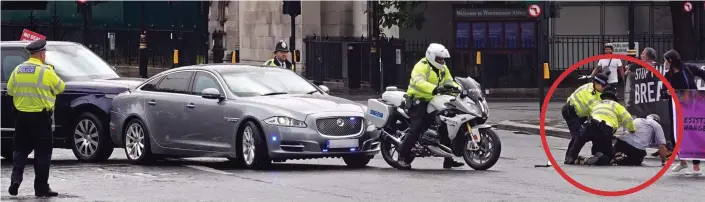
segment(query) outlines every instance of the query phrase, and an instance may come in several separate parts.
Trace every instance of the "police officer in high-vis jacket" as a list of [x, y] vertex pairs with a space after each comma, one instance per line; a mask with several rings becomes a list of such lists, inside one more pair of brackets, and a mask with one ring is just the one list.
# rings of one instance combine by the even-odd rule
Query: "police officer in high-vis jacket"
[[46, 40], [37, 40], [26, 46], [26, 50], [31, 54], [29, 60], [17, 66], [11, 74], [7, 84], [7, 93], [13, 97], [13, 103], [17, 111], [14, 141], [13, 167], [9, 189], [10, 195], [17, 195], [19, 187], [23, 179], [24, 170], [28, 155], [34, 150], [34, 164], [35, 176], [34, 187], [36, 197], [49, 197], [58, 196], [57, 192], [52, 191], [48, 183], [50, 164], [53, 146], [52, 123], [52, 117], [57, 95], [64, 91], [65, 83], [58, 77], [53, 68], [45, 63], [45, 52]]
[[[568, 152], [568, 157], [570, 161], [565, 162], [569, 164], [608, 165], [610, 165], [614, 156], [614, 152], [612, 142], [614, 134], [619, 127], [624, 126], [630, 133], [634, 133], [635, 129], [632, 116], [618, 101], [616, 90], [612, 88], [607, 88], [600, 96], [602, 100], [596, 103], [592, 108], [589, 119], [582, 134], [576, 138], [573, 146]], [[584, 159], [578, 157], [579, 153], [582, 148], [588, 141], [592, 141], [593, 147], [593, 154], [590, 158]]]
[[[410, 158], [410, 151], [416, 143], [421, 135], [434, 121], [434, 116], [427, 114], [426, 110], [429, 102], [435, 95], [445, 90], [444, 85], [451, 85], [458, 89], [458, 84], [454, 82], [450, 72], [445, 64], [445, 59], [451, 58], [449, 52], [442, 44], [433, 43], [429, 45], [424, 58], [417, 62], [411, 73], [410, 83], [407, 91], [407, 95], [412, 97], [413, 103], [409, 110], [410, 122], [410, 134], [406, 136], [400, 145], [398, 162], [400, 169], [411, 169], [410, 164], [405, 160]], [[458, 167], [464, 165], [463, 163], [456, 161], [452, 158], [446, 158], [443, 164], [444, 168]], [[441, 136], [441, 141], [447, 140], [446, 144], [450, 141]]]
[[573, 147], [575, 140], [582, 132], [583, 128], [583, 124], [587, 119], [590, 114], [591, 108], [592, 106], [601, 100], [600, 95], [608, 87], [608, 77], [600, 72], [593, 77], [592, 82], [583, 85], [573, 92], [562, 109], [562, 115], [572, 136], [567, 149], [565, 161], [574, 161], [568, 158], [568, 151]]
[[288, 60], [288, 54], [289, 52], [287, 44], [282, 40], [276, 44], [276, 45], [274, 53], [274, 58], [267, 60], [264, 64], [264, 65], [271, 66], [277, 66], [294, 71], [295, 72], [296, 71], [296, 67], [289, 61]]

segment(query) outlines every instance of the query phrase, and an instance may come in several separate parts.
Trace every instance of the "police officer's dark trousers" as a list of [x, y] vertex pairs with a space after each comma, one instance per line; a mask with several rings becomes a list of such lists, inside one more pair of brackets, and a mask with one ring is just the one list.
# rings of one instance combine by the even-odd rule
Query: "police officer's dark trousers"
[[434, 117], [429, 115], [426, 111], [428, 106], [428, 102], [421, 101], [418, 103], [414, 103], [409, 110], [410, 124], [410, 132], [402, 141], [399, 152], [399, 156], [406, 159], [407, 161], [410, 156], [410, 151], [418, 141], [421, 136], [430, 126], [434, 122]]
[[35, 191], [47, 191], [49, 188], [48, 182], [53, 143], [51, 112], [45, 111], [41, 112], [18, 112], [15, 131], [14, 140], [13, 168], [11, 176], [11, 182], [21, 183], [23, 179], [24, 168], [29, 154], [34, 150], [34, 159], [35, 181], [34, 185]]
[[569, 143], [568, 148], [566, 151], [566, 160], [568, 156], [568, 152], [572, 148], [577, 137], [581, 135], [583, 130], [583, 124], [586, 120], [586, 118], [585, 117], [581, 118], [576, 114], [575, 109], [570, 103], [567, 103], [563, 106], [562, 111], [562, 115], [564, 119], [567, 124], [572, 137]]
[[568, 152], [568, 156], [573, 159], [577, 158], [581, 150], [587, 142], [592, 142], [593, 146], [592, 152], [594, 156], [598, 152], [603, 154], [594, 165], [609, 165], [614, 155], [612, 144], [612, 138], [614, 133], [614, 129], [603, 121], [599, 121], [594, 119], [590, 119], [584, 130], [582, 134], [576, 138], [573, 146]]

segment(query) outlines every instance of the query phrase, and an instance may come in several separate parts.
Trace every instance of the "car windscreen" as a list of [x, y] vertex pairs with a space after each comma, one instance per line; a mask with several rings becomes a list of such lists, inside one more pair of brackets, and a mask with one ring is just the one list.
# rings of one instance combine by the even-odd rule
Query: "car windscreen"
[[65, 81], [79, 80], [108, 79], [119, 78], [119, 75], [113, 70], [111, 66], [90, 50], [81, 45], [50, 45], [46, 47], [46, 63], [52, 65], [57, 73]]
[[240, 97], [247, 97], [278, 94], [305, 94], [318, 92], [318, 89], [306, 80], [295, 73], [291, 71], [287, 70], [264, 67], [260, 69], [249, 71], [243, 71], [221, 72], [221, 75], [224, 79], [230, 91], [234, 94]]

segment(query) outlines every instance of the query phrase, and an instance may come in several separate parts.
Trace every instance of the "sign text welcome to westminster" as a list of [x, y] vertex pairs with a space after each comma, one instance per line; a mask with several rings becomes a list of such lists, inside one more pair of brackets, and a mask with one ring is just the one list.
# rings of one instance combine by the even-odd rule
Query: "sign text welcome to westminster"
[[526, 8], [457, 8], [455, 11], [455, 17], [459, 18], [480, 17], [494, 17], [515, 18], [526, 18], [530, 17]]

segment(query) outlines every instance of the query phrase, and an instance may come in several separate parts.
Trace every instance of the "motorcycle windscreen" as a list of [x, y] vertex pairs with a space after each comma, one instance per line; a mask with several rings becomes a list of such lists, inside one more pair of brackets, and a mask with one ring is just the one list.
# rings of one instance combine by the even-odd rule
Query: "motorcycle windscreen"
[[465, 93], [467, 97], [474, 101], [480, 101], [483, 97], [481, 88], [480, 84], [470, 77], [464, 78], [460, 77], [456, 77], [456, 82], [460, 85], [461, 85], [464, 92], [461, 93]]

